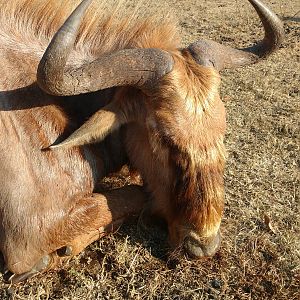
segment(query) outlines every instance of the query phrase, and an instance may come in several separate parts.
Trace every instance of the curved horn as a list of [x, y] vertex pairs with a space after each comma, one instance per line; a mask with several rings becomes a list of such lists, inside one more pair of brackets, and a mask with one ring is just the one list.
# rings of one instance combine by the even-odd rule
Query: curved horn
[[37, 81], [39, 85], [45, 92], [55, 95], [74, 95], [91, 92], [115, 86], [132, 85], [141, 88], [151, 88], [163, 76], [172, 70], [174, 62], [172, 56], [166, 52], [158, 49], [127, 49], [104, 55], [95, 61], [86, 64], [78, 68], [66, 68], [66, 64], [69, 56], [74, 46], [77, 35], [84, 15], [92, 1], [93, 0], [83, 0], [66, 21], [56, 34], [52, 40], [39, 64], [37, 74]]
[[221, 70], [225, 68], [232, 68], [255, 63], [261, 59], [269, 55], [277, 49], [279, 48], [284, 38], [284, 31], [282, 21], [264, 4], [258, 0], [248, 0], [256, 10], [264, 27], [265, 35], [264, 39], [259, 43], [251, 47], [240, 50], [225, 46], [213, 41], [203, 40], [198, 41], [190, 45], [187, 49], [193, 56], [198, 63], [205, 66], [212, 66], [218, 70]]

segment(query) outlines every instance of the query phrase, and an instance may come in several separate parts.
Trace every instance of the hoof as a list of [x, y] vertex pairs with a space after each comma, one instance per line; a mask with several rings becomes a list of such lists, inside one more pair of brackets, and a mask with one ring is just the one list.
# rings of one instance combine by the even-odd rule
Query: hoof
[[184, 249], [188, 255], [192, 258], [196, 258], [209, 257], [213, 256], [218, 250], [220, 246], [221, 239], [220, 232], [218, 232], [216, 236], [212, 238], [206, 239], [200, 239], [192, 235], [187, 236], [184, 241], [183, 245]]
[[14, 274], [7, 270], [6, 271], [4, 275], [4, 279], [7, 283], [14, 284], [19, 283], [30, 278], [36, 274], [41, 272], [47, 269], [50, 265], [52, 260], [50, 256], [48, 255], [47, 255], [42, 258], [39, 261], [31, 270], [22, 274]]
[[60, 257], [69, 257], [73, 255], [73, 248], [70, 246], [66, 246], [64, 247], [63, 247], [57, 250], [57, 255]]

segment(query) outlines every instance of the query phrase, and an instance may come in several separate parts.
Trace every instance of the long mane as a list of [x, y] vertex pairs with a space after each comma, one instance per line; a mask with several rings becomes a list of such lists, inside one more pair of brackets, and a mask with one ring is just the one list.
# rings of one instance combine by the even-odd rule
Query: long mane
[[[120, 49], [131, 48], [147, 48], [151, 47], [172, 50], [178, 47], [180, 43], [175, 22], [173, 17], [164, 15], [160, 12], [155, 11], [153, 15], [145, 13], [144, 6], [140, 2], [133, 7], [126, 1], [121, 0], [117, 1], [101, 1], [95, 0], [91, 8], [86, 16], [80, 31], [75, 49], [76, 63], [102, 54]], [[0, 47], [4, 47], [21, 52], [31, 53], [40, 57], [47, 46], [50, 40], [57, 30], [80, 1], [78, 0], [65, 0], [61, 1], [55, 0], [0, 0]]]

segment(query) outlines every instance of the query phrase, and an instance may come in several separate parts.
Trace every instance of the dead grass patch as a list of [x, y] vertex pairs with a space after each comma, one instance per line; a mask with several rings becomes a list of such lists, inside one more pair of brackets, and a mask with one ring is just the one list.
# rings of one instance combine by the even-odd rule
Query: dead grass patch
[[[299, 171], [300, 164], [299, 149], [299, 123], [300, 101], [299, 87], [300, 73], [300, 22], [294, 14], [299, 10], [299, 4], [291, 0], [284, 1], [274, 0], [270, 4], [285, 19], [286, 40], [280, 51], [269, 59], [257, 65], [242, 69], [225, 72], [223, 76], [222, 95], [225, 100], [228, 114], [228, 127], [226, 141], [229, 154], [225, 177], [226, 185], [226, 206], [222, 228], [223, 241], [221, 249], [214, 258], [197, 262], [166, 255], [168, 250], [166, 242], [161, 235], [143, 236], [136, 231], [136, 221], [130, 222], [116, 233], [93, 244], [82, 254], [69, 262], [60, 270], [51, 272], [35, 278], [25, 284], [14, 287], [0, 284], [0, 299], [189, 299], [290, 299], [300, 299], [300, 226]], [[177, 11], [186, 43], [201, 37], [208, 37], [227, 43], [241, 46], [247, 44], [260, 36], [261, 28], [250, 7], [241, 0], [204, 1], [186, 0], [182, 1], [168, 0], [169, 6]], [[128, 182], [127, 176], [105, 184], [118, 184]], [[273, 232], [265, 222], [265, 214], [272, 220]]]

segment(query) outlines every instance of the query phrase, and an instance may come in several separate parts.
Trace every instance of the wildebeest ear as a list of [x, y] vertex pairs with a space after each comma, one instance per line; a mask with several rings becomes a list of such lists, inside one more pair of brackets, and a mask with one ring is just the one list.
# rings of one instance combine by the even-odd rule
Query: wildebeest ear
[[73, 133], [65, 140], [59, 144], [55, 144], [49, 147], [50, 149], [63, 148], [67, 148], [71, 147], [84, 145], [96, 142], [100, 142], [110, 133], [119, 128], [124, 124], [128, 122], [128, 119], [114, 101], [97, 112], [86, 122], [78, 129]]

